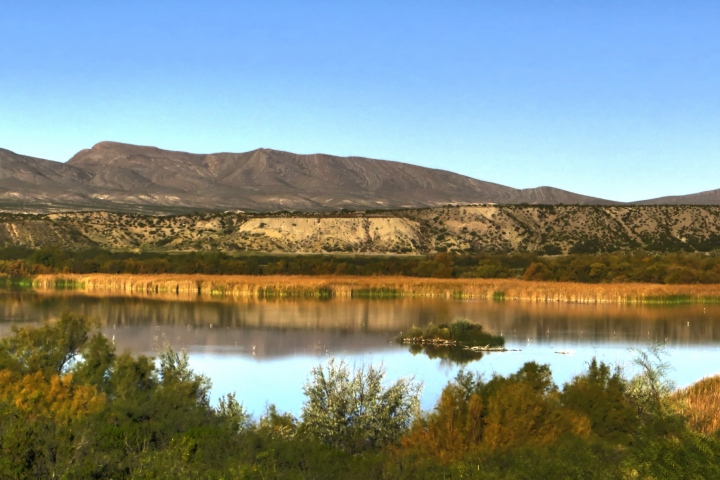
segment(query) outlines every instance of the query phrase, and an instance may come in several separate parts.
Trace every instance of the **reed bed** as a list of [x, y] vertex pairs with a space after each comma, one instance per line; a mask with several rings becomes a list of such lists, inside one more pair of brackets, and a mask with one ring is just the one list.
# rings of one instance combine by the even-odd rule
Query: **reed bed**
[[720, 285], [668, 285], [629, 283], [607, 284], [587, 284], [564, 282], [539, 282], [514, 279], [437, 279], [383, 276], [363, 277], [341, 276], [281, 276], [183, 275], [161, 274], [156, 275], [108, 274], [46, 274], [32, 278], [32, 288], [40, 290], [74, 289], [89, 292], [105, 291], [120, 294], [158, 293], [228, 297], [281, 298], [285, 297], [324, 298], [338, 297], [345, 298], [359, 297], [364, 298], [429, 297], [466, 299], [515, 300], [535, 302], [556, 302], [590, 304], [655, 304], [720, 303]]
[[674, 395], [674, 399], [677, 400], [683, 414], [687, 416], [691, 427], [698, 431], [708, 435], [712, 435], [720, 431], [720, 375], [716, 375], [711, 377], [707, 377], [695, 383], [684, 389], [677, 391]]

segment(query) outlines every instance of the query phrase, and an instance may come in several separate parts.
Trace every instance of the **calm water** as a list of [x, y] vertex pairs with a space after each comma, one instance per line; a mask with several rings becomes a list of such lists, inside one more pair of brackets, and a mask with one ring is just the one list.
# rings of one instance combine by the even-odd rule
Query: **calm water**
[[411, 375], [424, 383], [422, 407], [430, 410], [443, 387], [461, 368], [447, 360], [431, 359], [392, 342], [393, 337], [412, 326], [446, 322], [462, 317], [481, 323], [488, 332], [505, 335], [507, 347], [522, 350], [518, 352], [492, 353], [465, 365], [466, 370], [481, 372], [487, 377], [494, 373], [507, 374], [516, 371], [524, 362], [532, 360], [551, 365], [556, 383], [561, 384], [584, 370], [593, 356], [631, 371], [632, 348], [642, 348], [653, 343], [664, 344], [673, 369], [672, 376], [678, 386], [685, 386], [703, 377], [720, 372], [720, 306], [606, 306], [414, 299], [383, 300], [279, 301], [223, 301], [192, 298], [132, 297], [96, 297], [77, 294], [0, 293], [0, 335], [9, 335], [12, 324], [32, 324], [58, 317], [65, 310], [100, 319], [104, 333], [115, 342], [118, 350], [153, 355], [155, 346], [166, 339], [175, 348], [187, 348], [194, 369], [211, 377], [213, 398], [235, 390], [247, 409], [259, 415], [270, 401], [283, 410], [299, 414], [303, 400], [302, 387], [311, 368], [332, 356], [356, 364], [384, 364], [390, 379]]

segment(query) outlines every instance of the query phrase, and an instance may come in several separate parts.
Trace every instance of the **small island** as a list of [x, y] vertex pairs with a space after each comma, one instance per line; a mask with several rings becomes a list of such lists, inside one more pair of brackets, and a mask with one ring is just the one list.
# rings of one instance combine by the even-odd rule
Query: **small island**
[[508, 351], [504, 348], [505, 342], [504, 337], [492, 335], [483, 331], [483, 327], [477, 323], [473, 323], [465, 319], [459, 319], [452, 323], [436, 325], [431, 323], [423, 330], [418, 327], [414, 326], [405, 334], [401, 333], [397, 338], [398, 343], [420, 345], [458, 347], [482, 352], [497, 351]]
[[459, 319], [452, 323], [436, 325], [431, 323], [423, 330], [418, 327], [414, 326], [405, 334], [401, 333], [395, 340], [399, 343], [408, 345], [412, 354], [424, 353], [430, 358], [438, 358], [443, 362], [462, 365], [481, 359], [484, 353], [491, 352], [503, 352], [508, 351], [505, 347], [505, 339], [501, 336], [495, 336], [485, 332], [480, 324], [473, 323], [465, 319]]
[[456, 347], [463, 347], [474, 350], [490, 352], [495, 351], [505, 351], [505, 338], [500, 335], [491, 335], [483, 331], [482, 325], [470, 322], [463, 318], [449, 324], [444, 323], [436, 326], [432, 322], [423, 330], [413, 325], [405, 335], [401, 332], [397, 339], [397, 343], [407, 343], [419, 345], [426, 345]]

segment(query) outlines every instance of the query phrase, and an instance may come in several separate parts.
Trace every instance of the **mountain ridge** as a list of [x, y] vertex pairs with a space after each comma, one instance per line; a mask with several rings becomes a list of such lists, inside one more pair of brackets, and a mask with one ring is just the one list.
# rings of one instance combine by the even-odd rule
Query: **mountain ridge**
[[[65, 163], [31, 157], [0, 149], [0, 210], [42, 213], [72, 210], [102, 210], [144, 213], [180, 213], [192, 211], [240, 210], [262, 212], [287, 210], [300, 211], [328, 211], [438, 207], [442, 205], [499, 204], [552, 204], [617, 205], [621, 203], [546, 186], [518, 189], [461, 175], [453, 172], [388, 160], [379, 160], [355, 156], [343, 157], [324, 154], [298, 154], [265, 148], [239, 153], [226, 152], [201, 154], [107, 141], [102, 141], [87, 149], [81, 150]], [[720, 191], [704, 192], [705, 204], [720, 204]], [[664, 197], [680, 204], [685, 197], [694, 197], [702, 193], [681, 197]], [[657, 198], [633, 203], [638, 204], [656, 204]]]

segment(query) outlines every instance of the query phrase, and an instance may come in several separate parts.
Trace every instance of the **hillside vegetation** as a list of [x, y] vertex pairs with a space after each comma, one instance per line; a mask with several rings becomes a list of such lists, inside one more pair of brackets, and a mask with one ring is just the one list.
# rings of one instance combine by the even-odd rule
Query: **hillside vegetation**
[[59, 213], [44, 215], [1, 214], [0, 247], [17, 246], [36, 248], [50, 245], [73, 250], [99, 248], [116, 251], [188, 252], [200, 251], [286, 253], [373, 254], [413, 255], [452, 252], [460, 254], [534, 252], [547, 255], [642, 250], [653, 252], [710, 252], [720, 248], [720, 206], [577, 206], [477, 205], [356, 213], [315, 214], [283, 213], [255, 215], [234, 212], [170, 216], [154, 216], [101, 212]]

